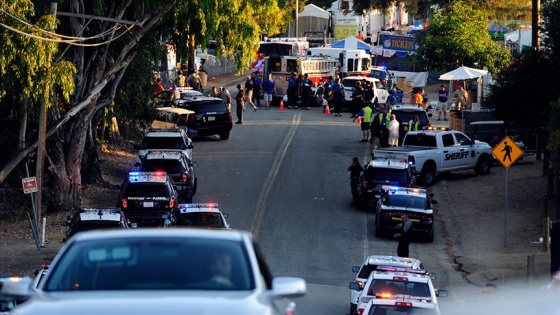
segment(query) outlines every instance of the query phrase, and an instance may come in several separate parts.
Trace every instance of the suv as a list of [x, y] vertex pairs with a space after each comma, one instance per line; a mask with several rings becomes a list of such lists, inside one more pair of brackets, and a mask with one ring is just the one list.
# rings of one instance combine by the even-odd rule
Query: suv
[[156, 128], [150, 128], [144, 136], [140, 145], [135, 145], [134, 148], [138, 150], [139, 159], [137, 163], [144, 159], [148, 151], [159, 150], [180, 150], [190, 160], [192, 160], [192, 150], [194, 147], [192, 141], [188, 136], [186, 130], [181, 128], [162, 129]]
[[167, 150], [163, 151], [149, 151], [146, 155], [141, 164], [136, 164], [139, 168], [139, 172], [166, 172], [179, 195], [181, 202], [192, 203], [192, 197], [196, 194], [197, 186], [197, 179], [195, 176], [194, 167], [199, 165], [197, 162], [193, 162], [184, 154], [180, 151], [172, 151]]
[[408, 163], [405, 159], [385, 159], [375, 158], [369, 162], [360, 177], [358, 187], [358, 210], [365, 210], [369, 207], [375, 207], [379, 198], [384, 185], [394, 185], [406, 187], [416, 186], [416, 173], [415, 168]]
[[223, 229], [227, 230], [231, 229], [226, 220], [228, 217], [228, 213], [222, 213], [219, 209], [219, 205], [216, 203], [203, 203], [201, 204], [182, 204], [180, 205], [176, 215], [178, 221], [178, 225], [181, 225], [185, 227], [214, 229]]
[[128, 176], [122, 185], [121, 190], [117, 204], [131, 222], [138, 225], [165, 226], [175, 223], [174, 212], [178, 207], [178, 194], [174, 187], [168, 175], [164, 172], [130, 172]]
[[232, 126], [232, 115], [227, 105], [222, 99], [213, 97], [200, 97], [175, 100], [173, 106], [188, 109], [194, 111], [196, 114], [190, 114], [185, 126], [190, 130], [192, 130], [199, 136], [219, 135], [220, 139], [224, 140], [228, 140]]
[[366, 99], [365, 101], [370, 102], [376, 106], [379, 104], [386, 104], [389, 95], [388, 91], [383, 88], [381, 83], [379, 79], [370, 77], [360, 76], [349, 76], [342, 79], [341, 83], [344, 87], [343, 92], [346, 103], [350, 103], [352, 100], [352, 95], [355, 89], [356, 82], [367, 81], [373, 83], [373, 99], [369, 100]]
[[412, 188], [396, 187], [388, 186], [382, 191], [380, 199], [377, 204], [375, 224], [375, 236], [379, 237], [386, 234], [391, 235], [398, 231], [399, 225], [402, 221], [400, 217], [404, 213], [408, 214], [409, 218], [413, 223], [411, 233], [416, 236], [420, 236], [429, 242], [433, 242], [434, 236], [433, 222], [434, 218], [434, 212], [432, 205], [438, 203], [433, 199], [433, 193], [429, 194], [425, 189], [417, 188]]
[[[361, 266], [352, 266], [352, 272], [357, 273], [354, 282], [358, 284], [358, 286], [363, 287], [371, 272], [377, 270], [377, 266], [388, 266], [418, 269], [424, 269], [422, 262], [418, 259], [414, 258], [393, 256], [379, 255], [369, 255], [365, 260]], [[355, 313], [357, 305], [360, 291], [352, 289], [350, 296], [350, 315]]]
[[439, 296], [443, 297], [447, 296], [447, 290], [436, 290], [431, 280], [435, 279], [436, 275], [425, 270], [387, 266], [378, 266], [376, 270], [371, 272], [368, 278], [363, 286], [355, 282], [351, 282], [349, 286], [351, 290], [357, 290], [361, 292], [358, 300], [357, 311], [358, 314], [363, 314], [368, 302], [374, 299], [402, 299], [412, 297], [416, 300], [426, 303], [436, 304], [433, 306], [439, 310], [437, 298]]
[[115, 228], [120, 229], [129, 229], [129, 224], [124, 214], [120, 209], [114, 208], [97, 209], [87, 208], [83, 208], [72, 216], [67, 216], [67, 220], [61, 221], [61, 225], [66, 227], [64, 242], [77, 233], [90, 230], [99, 229]]
[[394, 76], [384, 67], [374, 67], [370, 68], [370, 77], [379, 79], [384, 88], [390, 91], [394, 88], [395, 84]]
[[428, 116], [424, 108], [420, 106], [409, 104], [404, 105], [402, 104], [396, 104], [391, 107], [391, 114], [395, 114], [396, 119], [399, 123], [399, 143], [401, 143], [404, 136], [409, 130], [409, 122], [414, 119], [416, 115], [418, 115], [420, 124], [418, 130], [424, 130], [431, 126], [429, 121]]

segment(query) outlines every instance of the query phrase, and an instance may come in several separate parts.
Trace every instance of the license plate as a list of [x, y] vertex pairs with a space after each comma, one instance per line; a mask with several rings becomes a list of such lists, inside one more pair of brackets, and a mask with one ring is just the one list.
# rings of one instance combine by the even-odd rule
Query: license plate
[[216, 119], [216, 117], [214, 116], [209, 116], [208, 119], [208, 121], [215, 121]]
[[154, 203], [152, 202], [144, 202], [143, 205], [145, 207], [153, 207], [154, 205]]

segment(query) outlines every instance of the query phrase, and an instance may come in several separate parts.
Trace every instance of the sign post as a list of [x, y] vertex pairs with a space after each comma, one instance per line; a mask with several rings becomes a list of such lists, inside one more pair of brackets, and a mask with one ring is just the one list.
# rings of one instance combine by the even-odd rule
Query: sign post
[[509, 207], [508, 202], [508, 186], [509, 178], [508, 173], [509, 167], [515, 163], [523, 154], [523, 151], [516, 144], [511, 137], [507, 136], [493, 148], [492, 153], [497, 160], [505, 167], [506, 174], [505, 179], [505, 202], [504, 225], [504, 246], [507, 246], [507, 219]]
[[31, 193], [36, 192], [38, 191], [36, 177], [28, 177], [22, 179], [22, 184], [24, 193], [27, 194]]

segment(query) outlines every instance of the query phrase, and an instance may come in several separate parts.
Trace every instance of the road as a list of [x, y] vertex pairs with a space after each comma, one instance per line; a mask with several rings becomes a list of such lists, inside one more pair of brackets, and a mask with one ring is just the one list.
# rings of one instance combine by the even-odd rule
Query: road
[[[234, 228], [248, 230], [254, 233], [273, 271], [276, 276], [296, 276], [306, 278], [308, 286], [308, 294], [296, 301], [301, 314], [347, 314], [349, 306], [349, 292], [348, 285], [355, 275], [351, 271], [351, 266], [361, 264], [366, 256], [372, 254], [396, 254], [397, 243], [393, 239], [376, 239], [372, 230], [374, 217], [373, 212], [360, 212], [355, 208], [349, 207], [351, 200], [347, 168], [354, 156], [358, 156], [364, 164], [369, 157], [368, 144], [360, 143], [361, 133], [358, 125], [354, 124], [347, 113], [342, 117], [326, 116], [318, 107], [311, 110], [273, 110], [246, 111], [243, 126], [235, 125], [228, 142], [210, 138], [199, 139], [195, 143], [195, 160], [200, 163], [197, 172], [199, 187], [194, 202], [219, 202], [221, 210], [230, 213], [229, 221]], [[437, 230], [433, 244], [414, 244], [411, 248], [411, 256], [420, 258], [426, 267], [438, 274], [440, 287], [445, 287], [449, 282], [451, 266], [445, 264], [444, 253], [441, 249], [445, 244]]]

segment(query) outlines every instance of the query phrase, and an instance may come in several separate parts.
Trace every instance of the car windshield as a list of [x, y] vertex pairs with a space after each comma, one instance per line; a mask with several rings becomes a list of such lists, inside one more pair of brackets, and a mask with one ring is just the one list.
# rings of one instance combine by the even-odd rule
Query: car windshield
[[99, 220], [101, 221], [88, 221], [90, 222], [83, 221], [73, 227], [71, 231], [71, 235], [73, 235], [79, 232], [83, 232], [85, 231], [101, 229], [116, 228], [125, 228], [124, 224], [122, 222], [118, 221], [103, 221]]
[[152, 149], [181, 149], [179, 150], [185, 149], [185, 145], [183, 141], [182, 137], [145, 137], [142, 144], [141, 148], [149, 150]]
[[418, 282], [413, 282], [396, 280], [374, 279], [368, 288], [367, 295], [374, 296], [382, 294], [401, 295], [408, 295], [412, 297], [421, 298], [431, 297], [431, 295], [428, 283]]
[[406, 169], [402, 169], [380, 168], [371, 167], [366, 169], [364, 179], [375, 182], [392, 183], [398, 183], [407, 184], [409, 181], [408, 174]]
[[437, 311], [434, 309], [421, 308], [404, 306], [375, 305], [371, 307], [371, 309], [367, 315], [438, 315]]
[[348, 79], [343, 79], [342, 81], [342, 85], [346, 88], [355, 88], [356, 82], [358, 82], [362, 80]]
[[130, 183], [125, 187], [124, 197], [163, 197], [169, 195], [166, 185], [163, 183]]
[[381, 70], [371, 70], [371, 77], [382, 79], [385, 79], [387, 77], [387, 73], [385, 71]]
[[395, 195], [389, 194], [385, 201], [385, 205], [395, 207], [409, 208], [420, 209], [427, 209], [427, 202], [426, 198], [416, 196], [412, 195]]
[[220, 214], [215, 212], [194, 212], [190, 213], [185, 213], [181, 214], [181, 221], [184, 226], [199, 227], [222, 228], [224, 227]]
[[405, 137], [404, 141], [403, 146], [412, 146], [431, 147], [435, 148], [437, 147], [436, 138], [435, 136], [431, 136], [420, 133], [416, 133], [418, 134], [407, 134]]
[[[70, 243], [56, 264], [52, 265], [43, 287], [45, 291], [89, 291], [124, 290], [254, 290], [255, 280], [252, 275], [248, 255], [242, 242], [200, 238], [166, 237], [123, 237], [115, 239], [86, 240]], [[224, 280], [216, 281], [217, 266], [221, 268], [221, 279], [228, 278], [228, 283]]]
[[144, 161], [141, 166], [140, 169], [141, 172], [156, 172], [161, 171], [165, 172], [169, 174], [176, 174], [186, 172], [181, 162], [177, 160], [163, 159], [150, 159]]

